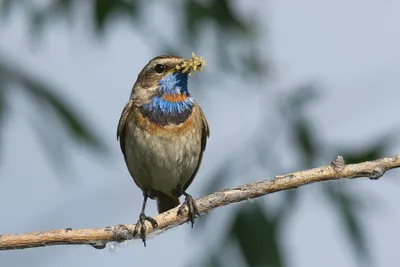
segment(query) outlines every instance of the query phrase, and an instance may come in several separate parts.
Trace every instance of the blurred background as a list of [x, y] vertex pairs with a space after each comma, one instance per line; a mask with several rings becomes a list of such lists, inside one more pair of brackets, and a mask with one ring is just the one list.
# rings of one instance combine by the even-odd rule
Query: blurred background
[[[129, 176], [116, 139], [117, 122], [140, 70], [152, 57], [167, 53], [189, 58], [192, 51], [205, 57], [208, 65], [204, 72], [190, 79], [190, 90], [201, 105], [209, 121], [211, 133], [202, 166], [189, 192], [196, 197], [225, 188], [269, 178], [275, 175], [328, 164], [336, 155], [342, 155], [349, 164], [399, 153], [400, 41], [400, 1], [348, 0], [328, 1], [306, 0], [301, 1], [189, 0], [176, 1], [132, 0], [0, 0], [0, 233], [19, 233], [64, 228], [89, 228], [136, 222], [142, 201], [141, 193]], [[186, 224], [149, 240], [147, 248], [138, 240], [117, 245], [114, 249], [97, 250], [86, 246], [63, 246], [0, 252], [0, 266], [59, 266], [283, 266], [287, 267], [332, 266], [397, 266], [400, 217], [399, 171], [393, 170], [377, 181], [364, 179], [316, 184], [217, 209], [197, 221], [193, 230]], [[156, 215], [155, 201], [150, 201], [147, 211], [149, 215]]]

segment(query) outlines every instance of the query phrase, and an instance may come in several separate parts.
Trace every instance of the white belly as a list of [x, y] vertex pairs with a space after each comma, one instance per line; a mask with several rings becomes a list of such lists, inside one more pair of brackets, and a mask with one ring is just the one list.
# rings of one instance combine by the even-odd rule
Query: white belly
[[200, 129], [195, 129], [189, 130], [176, 137], [151, 134], [141, 128], [137, 127], [132, 123], [129, 122], [133, 135], [126, 135], [126, 153], [129, 171], [139, 185], [144, 190], [155, 190], [169, 193], [179, 185], [183, 186], [192, 176], [199, 162], [201, 147], [201, 138]]

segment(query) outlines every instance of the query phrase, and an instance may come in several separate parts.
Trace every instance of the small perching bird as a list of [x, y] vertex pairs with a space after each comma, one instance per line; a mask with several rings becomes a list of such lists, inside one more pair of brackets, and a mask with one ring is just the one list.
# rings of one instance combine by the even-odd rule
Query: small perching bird
[[143, 206], [135, 230], [134, 235], [139, 233], [146, 246], [146, 231], [145, 220], [149, 221], [153, 227], [157, 227], [157, 223], [153, 218], [146, 216], [145, 211], [146, 203], [148, 198], [157, 200], [158, 213], [162, 213], [176, 207], [180, 204], [179, 197], [184, 194], [185, 201], [177, 213], [182, 213], [185, 204], [188, 208], [188, 219], [193, 225], [195, 217], [199, 214], [195, 201], [186, 191], [198, 172], [209, 133], [208, 123], [202, 110], [198, 104], [190, 94], [188, 88], [188, 78], [195, 70], [200, 71], [205, 65], [204, 59], [192, 53], [192, 57], [186, 60], [180, 57], [163, 55], [153, 58], [141, 71], [133, 87], [130, 98], [123, 110], [118, 125], [117, 136], [129, 172], [136, 184], [143, 192]]

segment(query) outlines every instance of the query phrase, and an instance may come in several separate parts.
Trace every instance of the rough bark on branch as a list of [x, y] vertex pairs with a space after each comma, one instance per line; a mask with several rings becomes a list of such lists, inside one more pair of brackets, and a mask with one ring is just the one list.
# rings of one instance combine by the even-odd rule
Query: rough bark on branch
[[[283, 175], [276, 176], [270, 180], [266, 180], [219, 191], [196, 200], [200, 213], [205, 214], [218, 207], [255, 198], [268, 194], [284, 190], [292, 189], [311, 183], [349, 178], [367, 177], [371, 179], [378, 179], [388, 170], [400, 167], [400, 154], [395, 156], [357, 164], [345, 165], [343, 158], [339, 155], [330, 165]], [[24, 249], [28, 248], [46, 246], [57, 245], [86, 244], [98, 249], [105, 248], [108, 242], [122, 242], [127, 240], [140, 238], [132, 235], [135, 225], [123, 225], [101, 228], [75, 230], [69, 229], [47, 231], [22, 234], [10, 234], [0, 235], [0, 250]], [[154, 217], [158, 224], [158, 228], [154, 229], [147, 221], [147, 237], [149, 238], [169, 229], [185, 223], [187, 218], [184, 214], [177, 216], [178, 207]]]

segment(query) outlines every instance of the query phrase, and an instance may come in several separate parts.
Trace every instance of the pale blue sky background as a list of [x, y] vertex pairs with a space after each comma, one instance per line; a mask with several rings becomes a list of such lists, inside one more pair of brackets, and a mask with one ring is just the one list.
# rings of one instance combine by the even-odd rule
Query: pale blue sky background
[[[32, 110], [23, 99], [14, 97], [13, 112], [7, 123], [0, 174], [0, 233], [17, 233], [62, 228], [86, 228], [136, 222], [142, 199], [141, 194], [129, 177], [115, 138], [116, 125], [121, 111], [129, 96], [131, 86], [142, 66], [159, 53], [146, 43], [154, 40], [134, 30], [127, 21], [117, 22], [102, 43], [90, 37], [88, 27], [77, 27], [70, 31], [66, 25], [58, 24], [50, 28], [38, 50], [29, 45], [23, 14], [14, 14], [11, 20], [0, 28], [0, 48], [38, 75], [45, 73], [55, 85], [60, 85], [63, 94], [93, 120], [112, 149], [112, 156], [102, 162], [74, 147], [72, 154], [74, 170], [69, 174], [75, 178], [71, 184], [62, 183], [56, 176], [30, 127]], [[390, 130], [399, 130], [400, 66], [400, 2], [391, 0], [377, 1], [345, 0], [331, 1], [304, 0], [300, 1], [273, 0], [267, 1], [237, 1], [238, 13], [262, 18], [266, 53], [274, 62], [274, 86], [285, 91], [303, 82], [316, 81], [320, 84], [321, 98], [308, 109], [325, 142], [353, 147], [369, 143]], [[200, 257], [208, 249], [212, 249], [224, 221], [229, 220], [230, 206], [213, 212], [214, 220], [221, 225], [200, 237], [197, 233], [198, 242], [192, 245], [192, 231], [187, 224], [148, 241], [146, 250], [138, 241], [117, 248], [115, 253], [82, 246], [52, 247], [0, 253], [0, 266], [11, 266], [138, 266], [145, 263], [152, 265], [183, 266]], [[206, 113], [212, 132], [202, 167], [190, 190], [195, 197], [201, 193], [202, 185], [218, 166], [219, 161], [232, 151], [231, 144], [246, 142], [259, 122], [260, 116], [254, 116], [262, 102], [257, 94], [248, 94], [247, 86], [238, 82], [226, 82], [227, 86], [199, 94], [196, 79], [207, 79], [207, 72], [218, 71], [213, 64], [213, 54], [208, 52], [206, 43], [214, 41], [205, 38], [204, 43], [196, 54], [204, 56], [208, 64], [207, 71], [195, 77], [191, 89]], [[355, 266], [352, 250], [348, 246], [337, 217], [327, 207], [314, 186], [308, 186], [300, 208], [288, 223], [283, 239], [290, 266], [302, 267], [317, 266]], [[366, 205], [378, 208], [365, 214], [363, 226], [367, 229], [369, 244], [375, 256], [377, 266], [397, 266], [400, 217], [399, 172], [394, 170], [379, 181], [344, 181], [351, 189], [365, 195]], [[155, 13], [157, 29], [173, 36], [173, 32], [163, 18], [162, 5]], [[245, 181], [263, 179], [271, 175], [255, 170], [249, 171], [253, 176], [229, 181], [230, 188]], [[148, 204], [148, 214], [156, 214], [155, 202]], [[275, 202], [279, 193], [265, 197], [266, 201]], [[400, 153], [400, 145], [396, 144], [388, 154]], [[214, 81], [207, 80], [201, 84], [213, 85]], [[188, 251], [184, 258], [181, 252], [184, 248]]]

